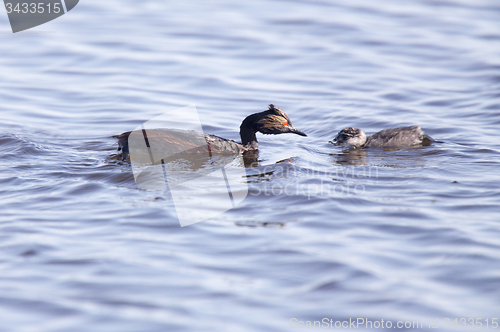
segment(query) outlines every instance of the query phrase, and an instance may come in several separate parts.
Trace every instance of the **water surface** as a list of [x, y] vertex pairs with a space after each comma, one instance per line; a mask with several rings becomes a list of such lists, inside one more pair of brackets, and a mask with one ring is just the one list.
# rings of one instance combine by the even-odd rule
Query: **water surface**
[[[0, 228], [0, 318], [4, 331], [283, 331], [291, 329], [289, 319], [307, 320], [359, 318], [410, 321], [463, 317], [500, 318], [500, 134], [500, 4], [496, 1], [325, 1], [177, 2], [112, 0], [103, 2], [82, 1], [67, 15], [37, 28], [14, 34], [10, 33], [7, 16], [0, 15]], [[310, 135], [259, 136], [261, 167], [287, 160], [267, 175], [248, 177], [249, 195], [238, 207], [206, 222], [180, 228], [169, 192], [139, 189], [134, 182], [130, 165], [117, 160], [114, 134], [133, 129], [145, 121], [176, 108], [196, 104], [205, 132], [237, 140], [240, 121], [249, 114], [264, 110], [271, 102], [286, 110], [296, 127]], [[371, 133], [386, 128], [416, 124], [440, 142], [430, 146], [393, 151], [369, 150], [349, 154], [327, 143], [339, 130], [350, 125]]]

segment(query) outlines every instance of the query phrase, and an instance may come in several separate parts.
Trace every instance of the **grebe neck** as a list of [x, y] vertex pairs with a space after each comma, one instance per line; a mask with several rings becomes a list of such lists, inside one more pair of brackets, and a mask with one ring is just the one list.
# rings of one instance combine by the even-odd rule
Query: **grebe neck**
[[242, 145], [248, 150], [258, 150], [258, 144], [256, 136], [257, 131], [255, 121], [257, 117], [255, 113], [245, 118], [242, 123], [240, 127], [240, 136]]

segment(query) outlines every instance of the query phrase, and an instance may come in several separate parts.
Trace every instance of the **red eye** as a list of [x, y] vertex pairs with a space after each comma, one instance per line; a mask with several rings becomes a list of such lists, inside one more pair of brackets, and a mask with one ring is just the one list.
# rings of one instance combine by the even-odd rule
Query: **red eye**
[[286, 120], [283, 124], [283, 126], [287, 126], [288, 124], [288, 122]]

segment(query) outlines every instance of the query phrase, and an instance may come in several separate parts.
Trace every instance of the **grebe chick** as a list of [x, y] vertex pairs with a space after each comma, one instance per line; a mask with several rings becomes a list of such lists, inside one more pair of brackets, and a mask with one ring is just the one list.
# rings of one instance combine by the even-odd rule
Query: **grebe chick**
[[[307, 137], [307, 135], [293, 126], [289, 117], [283, 110], [270, 103], [268, 110], [250, 115], [245, 118], [241, 124], [240, 129], [240, 133], [241, 143], [226, 139], [213, 135], [190, 131], [171, 129], [155, 129], [147, 131], [148, 144], [154, 141], [156, 145], [161, 144], [161, 146], [173, 153], [199, 153], [208, 151], [211, 154], [229, 154], [254, 152], [258, 150], [258, 144], [256, 136], [256, 132], [260, 132], [264, 134], [273, 134], [292, 133]], [[126, 160], [129, 154], [129, 145], [128, 138], [132, 132], [126, 132], [119, 135], [111, 136], [118, 139], [118, 151], [122, 150], [122, 160]], [[205, 140], [207, 144], [199, 145], [200, 139]], [[142, 132], [146, 135], [145, 131]]]
[[422, 145], [429, 145], [435, 140], [429, 136], [424, 134], [420, 126], [410, 126], [408, 127], [393, 128], [382, 130], [368, 136], [360, 129], [349, 127], [343, 129], [338, 133], [337, 137], [329, 142], [335, 145], [343, 146], [355, 149], [368, 147], [389, 148], [405, 148]]

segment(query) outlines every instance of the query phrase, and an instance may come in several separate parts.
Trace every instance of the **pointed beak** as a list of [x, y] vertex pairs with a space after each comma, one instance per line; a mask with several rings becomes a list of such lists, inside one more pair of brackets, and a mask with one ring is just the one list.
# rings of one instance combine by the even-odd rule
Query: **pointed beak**
[[337, 146], [338, 145], [340, 145], [338, 141], [338, 136], [336, 137], [330, 141], [328, 142], [330, 143]]
[[306, 134], [299, 130], [294, 127], [289, 127], [291, 133], [293, 133], [303, 136], [307, 136]]

